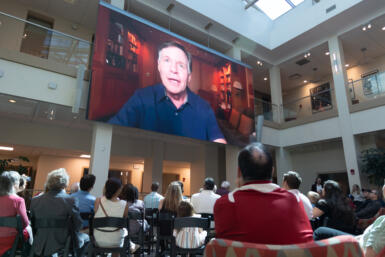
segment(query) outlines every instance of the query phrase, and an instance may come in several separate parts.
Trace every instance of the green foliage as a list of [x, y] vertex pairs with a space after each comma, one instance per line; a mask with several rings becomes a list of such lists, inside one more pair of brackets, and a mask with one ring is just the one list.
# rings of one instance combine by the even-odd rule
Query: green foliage
[[362, 172], [366, 174], [370, 182], [371, 183], [376, 185], [381, 186], [384, 184], [385, 172], [385, 150], [381, 149], [378, 149], [372, 148], [362, 152], [361, 158], [362, 162]]
[[0, 160], [0, 174], [7, 170], [11, 169], [11, 167], [17, 171], [21, 174], [23, 174], [27, 173], [27, 167], [26, 167], [22, 165], [21, 164], [15, 167], [16, 166], [11, 164], [16, 161], [29, 162], [29, 160], [28, 158], [23, 156], [18, 156], [20, 157], [7, 159]]

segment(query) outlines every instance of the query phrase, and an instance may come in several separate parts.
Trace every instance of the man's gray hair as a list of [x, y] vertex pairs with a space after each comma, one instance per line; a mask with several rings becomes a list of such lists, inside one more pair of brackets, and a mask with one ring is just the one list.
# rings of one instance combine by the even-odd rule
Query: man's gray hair
[[13, 194], [15, 191], [10, 173], [8, 172], [3, 172], [0, 177], [0, 196], [4, 196]]
[[221, 187], [224, 188], [229, 188], [230, 186], [230, 182], [228, 181], [224, 181], [221, 183]]
[[10, 181], [11, 181], [13, 189], [16, 185], [18, 188], [20, 181], [21, 177], [19, 173], [16, 171], [6, 171], [2, 173], [2, 177], [3, 175], [9, 177]]
[[161, 58], [161, 51], [166, 48], [170, 47], [174, 47], [178, 48], [183, 51], [187, 58], [188, 62], [187, 69], [188, 67], [188, 74], [191, 74], [192, 70], [192, 57], [190, 53], [186, 50], [184, 46], [176, 42], [172, 41], [168, 42], [166, 42], [162, 44], [158, 47], [158, 64]]
[[69, 182], [69, 176], [64, 168], [59, 168], [59, 169], [51, 171], [47, 176], [46, 184], [46, 190], [49, 191], [53, 190], [54, 191], [59, 191], [64, 189], [68, 186]]

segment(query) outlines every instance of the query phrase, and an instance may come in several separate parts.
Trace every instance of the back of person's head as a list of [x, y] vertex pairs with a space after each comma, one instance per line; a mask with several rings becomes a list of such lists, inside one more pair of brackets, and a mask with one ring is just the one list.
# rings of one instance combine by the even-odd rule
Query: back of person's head
[[352, 193], [355, 192], [360, 193], [360, 188], [358, 184], [354, 184], [352, 187]]
[[120, 195], [120, 199], [125, 200], [128, 202], [134, 203], [138, 200], [139, 196], [139, 193], [137, 187], [130, 183], [129, 183], [125, 185], [124, 186], [122, 190]]
[[193, 207], [190, 202], [185, 201], [181, 201], [178, 207], [177, 212], [177, 217], [189, 217], [193, 216]]
[[59, 168], [59, 169], [51, 171], [47, 176], [46, 184], [46, 190], [49, 191], [60, 191], [64, 189], [68, 186], [69, 182], [69, 177], [66, 171], [67, 170], [63, 168]]
[[79, 182], [77, 182], [73, 183], [70, 187], [70, 192], [71, 194], [75, 193], [79, 191]]
[[170, 183], [167, 189], [163, 203], [163, 206], [165, 210], [171, 211], [176, 213], [179, 205], [182, 200], [182, 193], [180, 185], [178, 182], [179, 181], [175, 181], [171, 183]]
[[272, 158], [266, 147], [260, 143], [253, 143], [248, 145], [239, 152], [238, 159], [238, 165], [242, 175], [243, 181], [264, 180], [272, 180], [273, 163]]
[[153, 192], [157, 192], [159, 188], [159, 182], [153, 182], [151, 186], [151, 191]]
[[320, 196], [317, 192], [311, 191], [310, 190], [307, 194], [307, 198], [308, 197], [312, 204], [316, 204], [320, 198]]
[[18, 188], [20, 183], [21, 176], [20, 175], [17, 171], [5, 171], [1, 174], [8, 177], [11, 181], [13, 187]]
[[121, 193], [118, 191], [120, 191], [122, 184], [120, 180], [121, 179], [115, 178], [110, 178], [106, 181], [104, 189], [104, 194], [106, 198], [110, 200], [111, 199], [118, 193]]
[[9, 173], [10, 172], [3, 172], [0, 177], [0, 196], [3, 196], [10, 195], [14, 193], [15, 193], [15, 189], [13, 185], [11, 177]]
[[184, 190], [184, 186], [183, 182], [179, 181], [176, 181], [179, 185], [181, 189], [182, 194], [183, 196]]
[[83, 191], [90, 191], [94, 186], [96, 179], [95, 175], [91, 174], [87, 174], [83, 176], [80, 181], [80, 189]]
[[207, 177], [204, 181], [204, 190], [214, 190], [215, 184], [214, 179], [210, 177]]
[[223, 181], [221, 184], [221, 188], [228, 189], [230, 189], [230, 182], [228, 181]]
[[283, 177], [283, 181], [286, 182], [289, 189], [297, 189], [299, 188], [301, 183], [302, 183], [302, 179], [298, 173], [294, 171], [290, 171], [286, 173], [285, 173]]
[[350, 205], [347, 198], [344, 195], [339, 185], [336, 181], [331, 180], [327, 180], [324, 184], [325, 199], [329, 206], [333, 217], [340, 220], [345, 220], [343, 221], [350, 222], [353, 226], [355, 223], [355, 216], [353, 210]]

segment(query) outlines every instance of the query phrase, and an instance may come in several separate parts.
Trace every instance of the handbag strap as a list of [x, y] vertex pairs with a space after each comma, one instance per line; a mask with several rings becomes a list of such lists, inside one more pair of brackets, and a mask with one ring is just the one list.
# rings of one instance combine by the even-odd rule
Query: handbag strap
[[106, 217], [110, 217], [109, 216], [105, 210], [101, 200], [103, 199], [100, 199], [100, 205], [102, 210]]

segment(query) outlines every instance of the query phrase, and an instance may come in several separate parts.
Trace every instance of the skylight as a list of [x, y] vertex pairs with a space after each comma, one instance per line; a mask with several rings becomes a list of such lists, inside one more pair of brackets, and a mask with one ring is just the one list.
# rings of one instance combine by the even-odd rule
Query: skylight
[[[270, 19], [274, 20], [285, 13], [289, 11], [304, 1], [305, 0], [258, 0], [255, 4], [255, 6], [267, 15]], [[249, 2], [250, 0], [246, 1], [244, 2]]]

